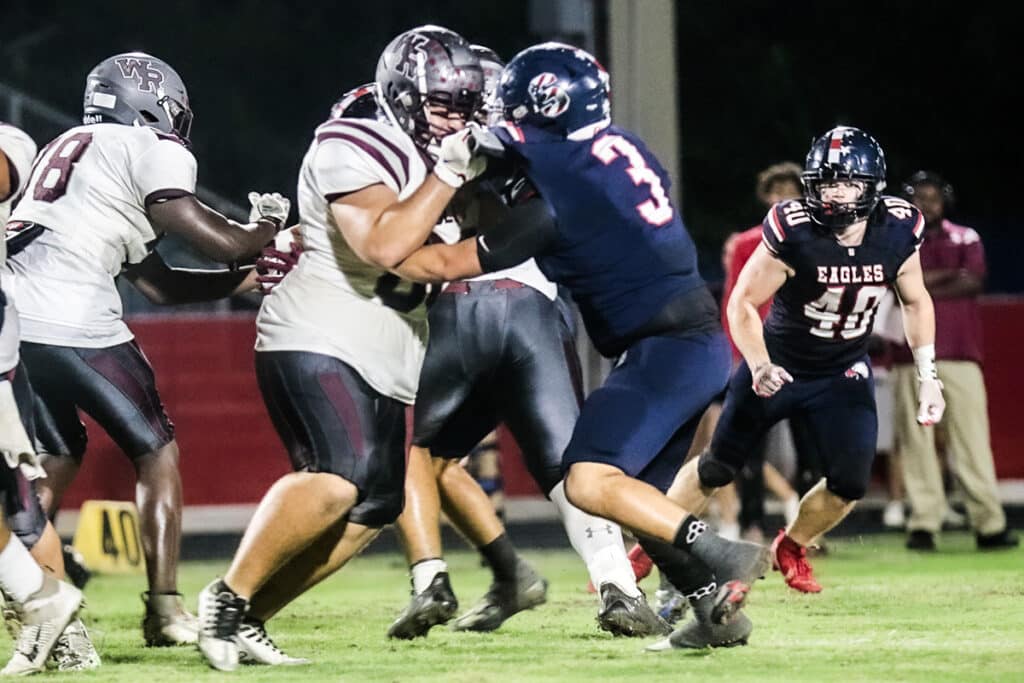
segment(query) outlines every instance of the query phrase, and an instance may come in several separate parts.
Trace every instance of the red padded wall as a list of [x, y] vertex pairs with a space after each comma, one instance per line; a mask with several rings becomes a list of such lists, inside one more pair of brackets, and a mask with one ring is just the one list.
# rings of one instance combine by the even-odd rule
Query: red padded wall
[[[250, 316], [197, 317], [192, 316], [140, 317], [129, 322], [156, 371], [159, 389], [176, 428], [181, 451], [185, 504], [256, 503], [274, 480], [288, 469], [287, 457], [265, 413], [253, 372], [254, 323]], [[994, 297], [986, 299], [982, 308], [986, 355], [985, 372], [998, 476], [1002, 478], [1024, 478], [1024, 421], [1019, 417], [1020, 389], [1024, 384], [1024, 370], [1018, 353], [1024, 336], [1024, 297]], [[91, 442], [82, 471], [64, 501], [67, 507], [76, 507], [84, 500], [94, 498], [132, 499], [134, 477], [127, 461], [97, 426], [87, 420]], [[534, 495], [539, 493], [522, 464], [516, 443], [504, 429], [501, 434], [503, 473], [508, 495]]]

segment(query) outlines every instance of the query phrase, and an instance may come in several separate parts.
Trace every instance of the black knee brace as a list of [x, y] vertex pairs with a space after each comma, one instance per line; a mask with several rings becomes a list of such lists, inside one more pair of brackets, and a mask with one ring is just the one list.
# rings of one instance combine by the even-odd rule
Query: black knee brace
[[866, 493], [867, 487], [867, 482], [857, 482], [842, 480], [836, 480], [830, 477], [826, 481], [827, 490], [848, 502], [852, 502], [862, 499]]
[[719, 488], [732, 482], [735, 478], [737, 473], [736, 468], [715, 458], [711, 451], [706, 451], [699, 456], [698, 465], [698, 473], [701, 485], [706, 488]]

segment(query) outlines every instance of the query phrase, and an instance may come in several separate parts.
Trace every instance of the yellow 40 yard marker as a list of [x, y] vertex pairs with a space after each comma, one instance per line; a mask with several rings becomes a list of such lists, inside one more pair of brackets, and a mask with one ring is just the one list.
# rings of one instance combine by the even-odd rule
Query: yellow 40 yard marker
[[83, 502], [73, 542], [74, 547], [82, 554], [86, 565], [91, 571], [102, 573], [145, 573], [145, 564], [139, 530], [139, 519], [136, 507], [132, 502], [100, 500], [92, 500]]

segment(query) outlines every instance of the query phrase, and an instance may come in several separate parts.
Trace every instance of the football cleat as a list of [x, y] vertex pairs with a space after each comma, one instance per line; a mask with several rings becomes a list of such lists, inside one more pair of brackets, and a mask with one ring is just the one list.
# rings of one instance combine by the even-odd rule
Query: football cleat
[[426, 589], [412, 597], [411, 601], [389, 628], [386, 635], [390, 638], [409, 639], [425, 636], [433, 626], [446, 623], [454, 616], [458, 608], [458, 602], [450, 584], [448, 572], [438, 572]]
[[17, 609], [20, 614], [22, 627], [15, 645], [14, 653], [0, 675], [26, 675], [43, 671], [50, 656], [59, 638], [80, 608], [83, 598], [81, 591], [70, 584], [46, 575], [41, 588]]
[[771, 547], [773, 567], [781, 572], [787, 585], [798, 591], [806, 593], [817, 593], [823, 589], [813, 576], [813, 570], [807, 558], [807, 548], [797, 543], [786, 534], [785, 530], [780, 530]]
[[232, 671], [237, 668], [239, 661], [239, 648], [236, 638], [248, 605], [246, 600], [233, 592], [220, 579], [216, 579], [204, 588], [199, 595], [199, 619], [198, 648], [210, 666], [221, 671]]
[[458, 631], [466, 631], [489, 632], [498, 629], [505, 621], [518, 612], [535, 607], [546, 602], [548, 582], [528, 563], [522, 558], [517, 559], [516, 579], [514, 583], [494, 582], [486, 593], [474, 607], [453, 622], [452, 629]]
[[737, 580], [733, 580], [722, 585], [715, 594], [709, 619], [715, 624], [725, 624], [731, 621], [734, 617], [743, 607], [750, 589], [749, 585]]
[[5, 592], [0, 592], [3, 600], [2, 613], [5, 628], [9, 635], [12, 641], [17, 641], [21, 631], [22, 626], [20, 610], [20, 606]]
[[748, 617], [738, 609], [731, 614], [731, 620], [726, 623], [720, 623], [715, 620], [715, 613], [722, 596], [732, 594], [725, 590], [712, 590], [713, 584], [708, 589], [688, 598], [694, 617], [682, 627], [676, 630], [667, 637], [647, 647], [646, 650], [654, 652], [675, 649], [697, 649], [727, 647], [746, 645], [753, 627]]
[[649, 653], [676, 649], [697, 649], [731, 647], [746, 645], [753, 627], [752, 623], [744, 613], [739, 612], [734, 620], [727, 624], [716, 624], [695, 618], [663, 639], [645, 648]]
[[704, 560], [714, 572], [720, 582], [739, 581], [750, 586], [758, 579], [763, 578], [772, 567], [772, 552], [765, 546], [744, 541], [726, 541], [722, 540], [727, 544], [727, 551], [719, 556], [713, 565], [708, 559]]
[[276, 645], [267, 633], [263, 623], [253, 619], [244, 619], [235, 638], [238, 648], [238, 654], [239, 662], [243, 664], [251, 664], [277, 666], [295, 666], [311, 664], [310, 660], [289, 656]]
[[85, 626], [79, 618], [70, 622], [58, 639], [50, 658], [50, 665], [60, 672], [93, 670], [101, 665], [101, 659], [90, 638]]
[[153, 594], [145, 591], [141, 597], [146, 607], [142, 625], [143, 633], [146, 646], [159, 647], [197, 643], [199, 626], [197, 619], [185, 610], [181, 593]]
[[599, 627], [615, 636], [635, 637], [661, 635], [667, 635], [672, 631], [671, 626], [651, 609], [642, 594], [634, 597], [626, 594], [614, 583], [603, 583], [600, 589], [602, 608], [597, 617]]
[[668, 623], [674, 626], [682, 617], [688, 608], [689, 604], [684, 594], [680, 591], [662, 574], [659, 586], [655, 594], [655, 609], [658, 615]]

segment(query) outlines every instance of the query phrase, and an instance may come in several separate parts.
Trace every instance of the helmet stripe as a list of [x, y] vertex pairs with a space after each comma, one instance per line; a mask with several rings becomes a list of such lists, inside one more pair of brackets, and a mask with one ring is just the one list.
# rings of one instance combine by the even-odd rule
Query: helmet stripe
[[838, 131], [834, 131], [830, 142], [828, 154], [828, 163], [832, 164], [836, 164], [840, 163], [842, 142], [842, 133]]

